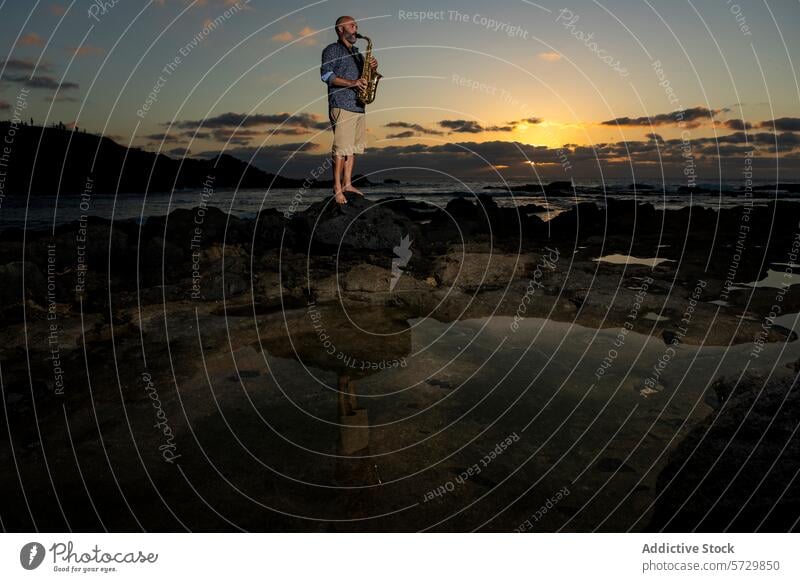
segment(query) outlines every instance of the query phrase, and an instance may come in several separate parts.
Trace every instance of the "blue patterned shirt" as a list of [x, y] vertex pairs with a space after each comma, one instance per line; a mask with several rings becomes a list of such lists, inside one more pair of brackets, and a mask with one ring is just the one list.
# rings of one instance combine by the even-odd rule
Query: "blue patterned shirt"
[[351, 80], [360, 79], [364, 60], [354, 44], [351, 51], [342, 43], [338, 41], [325, 47], [322, 53], [321, 78], [328, 86], [328, 98], [329, 108], [339, 108], [354, 112], [365, 112], [363, 103], [358, 100], [356, 88], [347, 87], [336, 87], [331, 83], [335, 77]]

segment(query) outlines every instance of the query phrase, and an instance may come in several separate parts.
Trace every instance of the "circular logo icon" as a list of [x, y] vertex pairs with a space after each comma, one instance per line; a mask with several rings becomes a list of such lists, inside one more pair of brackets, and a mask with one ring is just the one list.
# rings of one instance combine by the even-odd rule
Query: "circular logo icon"
[[38, 567], [44, 559], [45, 555], [45, 549], [43, 545], [37, 542], [29, 542], [23, 546], [20, 552], [20, 562], [23, 568], [27, 570], [32, 570]]

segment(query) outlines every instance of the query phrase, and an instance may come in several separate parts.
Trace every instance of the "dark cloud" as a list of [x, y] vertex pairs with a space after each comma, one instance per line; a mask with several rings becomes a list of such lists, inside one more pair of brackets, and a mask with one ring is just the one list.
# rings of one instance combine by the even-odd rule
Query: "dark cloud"
[[4, 101], [0, 101], [0, 110], [4, 111], [10, 109], [10, 105], [9, 103]]
[[469, 120], [443, 120], [439, 122], [439, 125], [450, 130], [450, 133], [471, 133], [494, 132], [512, 132], [520, 123], [535, 124], [542, 123], [542, 119], [534, 117], [524, 119], [509, 121], [504, 125], [496, 125], [483, 127], [479, 123]]
[[[180, 129], [192, 129], [201, 127], [210, 128], [253, 127], [258, 126], [280, 124], [288, 126], [309, 129], [325, 130], [329, 128], [329, 122], [314, 114], [304, 113], [293, 115], [288, 113], [268, 114], [250, 114], [229, 112], [201, 120], [186, 120], [174, 122], [170, 124]], [[171, 122], [165, 122], [161, 124], [168, 127]]]
[[50, 71], [48, 64], [40, 63], [37, 67], [35, 62], [23, 59], [8, 59], [6, 60], [0, 61], [0, 69], [4, 69], [8, 71], [18, 71], [31, 73], [35, 70], [46, 72]]
[[683, 110], [681, 118], [678, 111], [670, 113], [659, 114], [651, 117], [639, 117], [635, 118], [623, 117], [601, 122], [602, 125], [638, 126], [677, 125], [682, 122], [689, 127], [695, 127], [702, 121], [709, 119], [722, 112], [727, 112], [728, 108], [718, 109], [710, 109], [702, 107], [695, 107]]
[[[747, 145], [751, 148], [758, 146], [765, 146], [773, 149], [777, 146], [779, 151], [788, 151], [800, 146], [800, 135], [790, 132], [776, 133], [764, 132], [752, 133], [736, 132], [736, 133], [714, 137], [695, 138], [692, 142], [694, 144], [737, 144]], [[681, 140], [676, 139], [668, 142], [673, 145], [679, 145]]]
[[32, 88], [40, 88], [54, 90], [62, 89], [60, 90], [79, 89], [78, 83], [68, 82], [59, 83], [52, 77], [48, 75], [35, 75], [31, 77], [24, 75], [4, 75], [2, 79], [13, 83], [17, 83]]
[[653, 133], [647, 133], [646, 132], [645, 137], [656, 142], [663, 143], [664, 141], [663, 137], [659, 134]]
[[724, 124], [727, 127], [734, 130], [749, 130], [754, 128], [752, 124], [741, 119], [731, 119], [725, 121]]
[[265, 129], [265, 134], [284, 135], [305, 135], [313, 133], [310, 129], [302, 128], [304, 127], [291, 127], [287, 128], [286, 127], [282, 128], [269, 128]]
[[773, 128], [779, 131], [800, 131], [800, 118], [783, 117], [778, 119], [763, 121], [759, 124], [759, 128], [771, 129]]
[[143, 136], [143, 138], [148, 140], [151, 142], [179, 142], [184, 140], [176, 135], [161, 133], [156, 133]]
[[476, 122], [469, 120], [443, 120], [439, 122], [440, 126], [450, 130], [453, 133], [480, 133], [485, 130]]
[[388, 134], [386, 139], [403, 139], [413, 137], [417, 135], [414, 131], [406, 131], [394, 134]]
[[[509, 166], [501, 170], [504, 176], [535, 180], [537, 175], [548, 180], [576, 178], [600, 180], [604, 178], [631, 179], [631, 170], [635, 169], [637, 179], [661, 179], [662, 173], [670, 180], [685, 180], [683, 172], [686, 163], [682, 149], [683, 143], [680, 139], [657, 142], [648, 140], [599, 144], [595, 147], [571, 144], [554, 149], [511, 141], [453, 142], [432, 144], [414, 143], [368, 148], [364, 156], [359, 156], [357, 167], [358, 173], [387, 172], [399, 166], [419, 168], [407, 174], [417, 176], [426, 174], [421, 168], [428, 168], [435, 175], [447, 174], [462, 177], [481, 177], [493, 180], [498, 167]], [[692, 151], [698, 172], [709, 180], [717, 180], [721, 165], [725, 176], [740, 177], [744, 154], [755, 148], [753, 167], [763, 178], [774, 174], [775, 157], [767, 155], [770, 147], [774, 147], [775, 135], [769, 133], [757, 134], [760, 142], [772, 137], [772, 145], [742, 142], [741, 133], [725, 136], [716, 142], [713, 138], [692, 139]], [[265, 171], [293, 177], [301, 177], [320, 167], [328, 154], [315, 146], [298, 148], [298, 144], [284, 144], [260, 148], [251, 146], [230, 148], [225, 152], [253, 163]], [[800, 157], [781, 152], [781, 170], [800, 171]], [[567, 173], [562, 164], [564, 155], [572, 167]], [[220, 152], [207, 152], [203, 155], [214, 155]], [[533, 173], [529, 161], [535, 164]]]
[[278, 144], [259, 147], [261, 150], [270, 151], [298, 152], [305, 152], [310, 150], [317, 149], [321, 146], [314, 142], [296, 142], [298, 143]]
[[59, 93], [60, 94], [56, 94], [44, 97], [44, 101], [49, 103], [52, 102], [77, 102], [81, 101], [78, 98], [71, 96]]
[[747, 146], [722, 144], [724, 145], [709, 145], [701, 146], [697, 149], [697, 153], [705, 154], [709, 156], [738, 156], [743, 157], [754, 148]]
[[431, 135], [442, 135], [445, 133], [438, 130], [426, 128], [419, 124], [399, 121], [395, 122], [391, 122], [384, 125], [384, 127], [396, 128], [400, 128], [412, 130], [420, 134]]

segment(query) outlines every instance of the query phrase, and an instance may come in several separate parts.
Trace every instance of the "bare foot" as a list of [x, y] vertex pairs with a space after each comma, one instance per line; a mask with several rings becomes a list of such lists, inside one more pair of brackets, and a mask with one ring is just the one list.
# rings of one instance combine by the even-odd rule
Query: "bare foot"
[[346, 204], [347, 204], [347, 199], [344, 195], [342, 190], [334, 190], [334, 198], [336, 202], [337, 203], [341, 205]]
[[347, 192], [352, 192], [358, 195], [363, 197], [364, 195], [362, 192], [350, 184], [344, 186], [343, 190]]

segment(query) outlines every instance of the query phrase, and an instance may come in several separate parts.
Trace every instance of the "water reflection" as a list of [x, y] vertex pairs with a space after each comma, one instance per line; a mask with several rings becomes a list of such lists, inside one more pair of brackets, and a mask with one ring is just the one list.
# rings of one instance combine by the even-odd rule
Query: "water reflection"
[[671, 259], [652, 257], [637, 257], [629, 255], [617, 254], [612, 254], [593, 259], [596, 262], [602, 262], [619, 265], [639, 265], [655, 267], [664, 262], [675, 262]]
[[[620, 348], [618, 328], [600, 330], [540, 319], [527, 319], [513, 332], [510, 318], [495, 317], [442, 322], [428, 317], [393, 319], [381, 310], [361, 310], [359, 316], [366, 329], [358, 330], [333, 313], [323, 312], [322, 318], [335, 323], [337, 349], [371, 359], [404, 359], [408, 364], [360, 374], [357, 382], [339, 359], [320, 358], [319, 339], [312, 329], [292, 328], [293, 364], [274, 376], [290, 397], [300, 399], [309, 382], [292, 382], [302, 376], [316, 383], [315, 366], [335, 374], [338, 436], [335, 484], [362, 488], [342, 494], [351, 500], [371, 498], [359, 517], [385, 515], [377, 529], [514, 529], [559, 490], [567, 486], [571, 494], [537, 524], [536, 530], [645, 529], [656, 496], [655, 481], [675, 445], [712, 410], [706, 403], [706, 390], [716, 377], [736, 375], [746, 365], [755, 368], [794, 361], [800, 354], [797, 343], [768, 345], [758, 361], [749, 361], [750, 343], [727, 347], [667, 346], [661, 338], [630, 332]], [[303, 443], [320, 424], [312, 422], [287, 426], [287, 436]], [[479, 462], [513, 433], [521, 438], [483, 467]], [[269, 353], [270, 365], [288, 354], [284, 343], [278, 354]], [[474, 465], [481, 470], [459, 480]], [[788, 368], [777, 367], [774, 374], [788, 373]], [[317, 476], [324, 483], [324, 471]]]
[[[50, 456], [68, 466], [56, 467], [58, 492], [69, 497], [70, 524], [76, 529], [99, 529], [82, 480], [109, 529], [141, 529], [131, 514], [147, 529], [241, 529], [277, 531], [416, 531], [513, 530], [528, 522], [532, 531], [646, 530], [657, 498], [656, 480], [678, 444], [709, 414], [708, 388], [718, 376], [737, 376], [745, 367], [778, 376], [793, 373], [786, 365], [800, 358], [800, 342], [766, 344], [756, 360], [751, 357], [752, 344], [712, 347], [666, 345], [660, 336], [629, 332], [620, 341], [620, 329], [597, 329], [545, 319], [524, 319], [512, 328], [510, 316], [441, 320], [412, 308], [360, 304], [313, 306], [256, 316], [169, 312], [169, 344], [158, 344], [159, 332], [147, 327], [148, 365], [181, 456], [176, 466], [161, 461], [152, 404], [139, 387], [135, 357], [119, 358], [120, 377], [131, 382], [118, 393], [114, 369], [96, 370], [91, 404], [74, 389], [65, 405], [38, 408]], [[16, 458], [23, 474], [44, 476], [41, 460], [14, 423], [15, 446], [27, 452]], [[138, 333], [115, 339], [118, 354], [136, 354]], [[48, 479], [26, 480], [30, 496], [48, 499]], [[24, 524], [25, 505], [6, 508], [4, 523]], [[94, 359], [113, 358], [110, 344], [92, 347]], [[113, 465], [113, 476], [95, 428], [99, 425]], [[72, 440], [53, 429], [68, 418]], [[561, 491], [569, 491], [544, 513], [540, 510]], [[78, 457], [83, 474], [67, 468]], [[132, 510], [122, 512], [121, 488]], [[76, 373], [65, 360], [68, 375]]]

